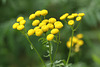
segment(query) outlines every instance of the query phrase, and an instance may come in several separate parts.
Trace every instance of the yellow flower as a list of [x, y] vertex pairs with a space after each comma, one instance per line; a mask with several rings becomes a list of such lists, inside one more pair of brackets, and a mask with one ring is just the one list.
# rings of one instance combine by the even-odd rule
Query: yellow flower
[[21, 20], [20, 23], [20, 25], [24, 25], [26, 22], [26, 20]]
[[74, 50], [75, 52], [79, 52], [79, 48], [75, 48]]
[[45, 19], [41, 22], [44, 23], [48, 23], [50, 21], [47, 19]]
[[79, 21], [83, 18], [81, 17], [80, 16], [76, 18], [76, 21]]
[[54, 18], [50, 18], [49, 21], [51, 23], [55, 23], [56, 21], [56, 19]]
[[84, 41], [82, 40], [78, 40], [77, 43], [78, 45], [82, 46], [84, 43]]
[[80, 38], [78, 39], [83, 38], [83, 34], [77, 34], [77, 38]]
[[18, 27], [17, 25], [17, 30], [23, 30], [24, 29], [24, 25], [19, 25]]
[[79, 15], [76, 13], [72, 13], [72, 16], [77, 17]]
[[29, 36], [33, 35], [35, 31], [33, 30], [35, 29], [32, 29], [28, 30], [28, 34], [27, 32], [28, 36]]
[[64, 20], [69, 14], [67, 13], [63, 15], [60, 17], [60, 20]]
[[55, 26], [51, 23], [49, 23], [46, 25], [50, 28], [48, 29], [53, 29], [54, 27]]
[[52, 29], [51, 32], [51, 34], [57, 34], [59, 31], [59, 29]]
[[[73, 37], [73, 42], [76, 43], [77, 43], [78, 40], [79, 39], [74, 36]], [[71, 41], [71, 36], [69, 40]]]
[[[66, 45], [69, 49], [71, 46], [71, 41], [67, 41]], [[74, 43], [72, 43], [72, 48], [74, 45]]]
[[31, 14], [29, 17], [29, 20], [35, 19], [36, 15], [35, 17], [35, 14]]
[[35, 33], [37, 29], [40, 29], [40, 27], [38, 26], [34, 28]]
[[24, 18], [22, 17], [18, 17], [17, 20], [17, 22], [21, 22], [19, 21], [24, 20]]
[[16, 29], [17, 27], [18, 25], [19, 27], [19, 23], [14, 23], [12, 27], [14, 28], [12, 29]]
[[55, 27], [56, 28], [60, 29], [61, 27], [62, 29], [63, 25], [60, 21], [58, 21], [54, 23]]
[[40, 28], [44, 31], [42, 32], [47, 32], [49, 29], [50, 28], [46, 25], [44, 25]]
[[74, 24], [74, 20], [69, 20], [68, 23], [68, 25], [73, 25]]
[[37, 16], [40, 16], [41, 15], [41, 11], [39, 10], [35, 12], [36, 17]]
[[82, 13], [79, 13], [78, 16], [84, 16], [86, 14]]
[[40, 22], [39, 27], [43, 27], [41, 26], [46, 25], [46, 23], [41, 23]]
[[42, 29], [37, 29], [35, 33], [36, 35], [37, 36], [41, 36], [43, 32]]
[[41, 11], [41, 15], [45, 16], [46, 15], [48, 14], [48, 11], [44, 9], [44, 10]]
[[39, 20], [34, 20], [32, 24], [33, 26], [37, 26], [40, 22]]
[[69, 15], [67, 18], [69, 19], [73, 19], [75, 17], [73, 15]]
[[47, 40], [50, 41], [54, 38], [54, 35], [53, 34], [49, 34], [48, 36], [47, 34]]

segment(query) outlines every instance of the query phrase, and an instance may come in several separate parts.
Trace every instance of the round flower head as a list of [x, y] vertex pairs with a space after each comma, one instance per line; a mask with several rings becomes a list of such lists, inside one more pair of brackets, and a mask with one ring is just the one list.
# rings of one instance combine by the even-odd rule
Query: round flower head
[[84, 16], [86, 14], [82, 13], [79, 13], [78, 16]]
[[24, 29], [24, 25], [19, 25], [18, 27], [17, 25], [17, 30], [23, 30]]
[[46, 25], [50, 28], [48, 29], [53, 29], [54, 27], [55, 26], [51, 23], [49, 23]]
[[51, 32], [51, 34], [57, 34], [59, 31], [59, 29], [52, 29]]
[[39, 27], [43, 27], [41, 26], [46, 25], [46, 23], [41, 23], [40, 22]]
[[53, 34], [49, 34], [48, 36], [47, 34], [47, 40], [50, 41], [54, 38], [54, 35]]
[[24, 20], [24, 18], [22, 17], [18, 17], [17, 20], [17, 22], [21, 22], [19, 21]]
[[47, 19], [45, 19], [41, 22], [44, 23], [48, 23], [50, 21]]
[[78, 39], [83, 38], [83, 34], [77, 34], [77, 38], [80, 38]]
[[62, 29], [63, 25], [60, 21], [58, 21], [54, 23], [55, 27], [56, 28], [60, 29], [61, 27]]
[[35, 19], [36, 15], [35, 17], [35, 14], [31, 14], [29, 17], [29, 20]]
[[76, 21], [79, 21], [83, 18], [81, 17], [80, 16], [76, 18]]
[[[71, 46], [71, 41], [67, 41], [66, 45], [69, 49]], [[72, 43], [72, 48], [74, 45], [74, 43]]]
[[17, 26], [19, 26], [19, 23], [14, 23], [12, 27], [14, 28], [12, 29], [17, 29]]
[[[74, 36], [73, 37], [73, 42], [76, 43], [77, 43], [78, 40], [79, 39]], [[69, 40], [71, 41], [71, 36]]]
[[42, 29], [37, 29], [35, 33], [36, 35], [37, 36], [41, 36], [43, 32]]
[[79, 48], [75, 48], [74, 50], [75, 52], [79, 52]]
[[35, 12], [35, 16], [40, 16], [41, 15], [41, 11], [39, 10]]
[[84, 43], [84, 41], [82, 40], [78, 40], [77, 43], [78, 45], [82, 46]]
[[34, 20], [32, 24], [33, 26], [37, 26], [40, 22], [39, 20]]
[[67, 18], [69, 19], [73, 19], [75, 17], [73, 15], [69, 15]]
[[44, 31], [42, 32], [47, 32], [49, 29], [50, 28], [46, 25], [44, 25], [40, 28]]
[[20, 25], [24, 25], [26, 22], [26, 20], [21, 20], [20, 23]]
[[40, 29], [40, 27], [38, 26], [34, 28], [35, 33], [37, 29]]
[[72, 16], [77, 17], [79, 15], [76, 13], [72, 13]]
[[69, 14], [67, 13], [63, 15], [60, 17], [60, 20], [64, 20]]
[[35, 31], [33, 30], [35, 29], [32, 29], [28, 30], [28, 34], [27, 32], [28, 36], [29, 36], [33, 35]]
[[56, 21], [56, 19], [54, 18], [50, 18], [49, 21], [49, 23], [55, 23]]
[[46, 15], [48, 14], [48, 11], [44, 9], [44, 10], [41, 11], [41, 15], [45, 16]]
[[73, 25], [74, 24], [74, 20], [69, 20], [68, 23], [68, 25]]

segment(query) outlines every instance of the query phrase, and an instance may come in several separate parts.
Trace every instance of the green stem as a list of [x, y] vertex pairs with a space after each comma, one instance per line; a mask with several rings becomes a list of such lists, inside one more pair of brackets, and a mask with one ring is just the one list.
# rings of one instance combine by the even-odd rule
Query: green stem
[[73, 37], [74, 33], [73, 27], [72, 26], [72, 31], [71, 42], [71, 46], [69, 51], [68, 58], [66, 64], [68, 64], [71, 54], [71, 50], [73, 41]]
[[53, 58], [53, 63], [54, 61], [58, 50], [58, 46], [59, 46], [57, 43], [57, 47]]
[[73, 30], [76, 31], [79, 26], [81, 22], [79, 22], [79, 23], [75, 29]]
[[52, 46], [51, 48], [52, 45], [50, 41], [49, 51], [50, 53], [50, 57], [51, 67], [53, 66], [52, 56], [51, 55], [51, 50]]
[[38, 52], [35, 47], [34, 47], [27, 34], [26, 35], [24, 31], [23, 33], [24, 35], [30, 44], [32, 48], [32, 50], [33, 48], [39, 57], [41, 61], [44, 65], [44, 67], [46, 67], [46, 66], [43, 60]]

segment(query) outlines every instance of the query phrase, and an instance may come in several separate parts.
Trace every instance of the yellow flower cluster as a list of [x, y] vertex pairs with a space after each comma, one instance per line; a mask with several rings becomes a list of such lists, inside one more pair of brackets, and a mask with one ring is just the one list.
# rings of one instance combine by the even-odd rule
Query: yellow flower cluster
[[66, 13], [60, 17], [60, 20], [65, 20], [67, 17], [69, 19], [68, 24], [69, 25], [73, 25], [74, 24], [74, 20], [72, 19], [76, 18], [76, 21], [81, 21], [82, 17], [86, 14], [82, 13], [78, 13], [80, 14], [74, 13], [73, 12], [70, 16], [68, 13]]
[[26, 22], [26, 20], [24, 20], [24, 17], [18, 17], [17, 20], [17, 22], [13, 24], [12, 28], [13, 26], [13, 29], [22, 30], [24, 29], [24, 25]]
[[[28, 33], [26, 33], [30, 36], [34, 34], [34, 32], [36, 36], [41, 36], [43, 33], [44, 31], [45, 33], [48, 32], [50, 30], [51, 31], [50, 34], [47, 35], [47, 40], [50, 41], [54, 38], [54, 34], [57, 34], [59, 32], [59, 28], [60, 30], [63, 26], [62, 22], [55, 20], [57, 19], [52, 17], [48, 19], [44, 19], [41, 21], [34, 18], [37, 16], [42, 16], [40, 15], [44, 16], [48, 14], [48, 11], [44, 9], [44, 10], [39, 11], [41, 10], [39, 10], [35, 12], [35, 13], [30, 15], [29, 17], [30, 21], [32, 19], [34, 19], [32, 23], [32, 26], [37, 26], [33, 29], [28, 30]], [[67, 14], [63, 15], [66, 16], [67, 16]]]
[[[79, 47], [83, 45], [84, 43], [84, 41], [80, 39], [84, 38], [83, 37], [83, 34], [78, 34], [75, 36], [73, 36], [73, 38], [72, 42], [73, 40], [72, 47], [75, 45], [74, 51], [77, 52], [79, 52]], [[69, 41], [66, 42], [66, 45], [69, 49], [71, 46], [71, 38], [70, 36]]]

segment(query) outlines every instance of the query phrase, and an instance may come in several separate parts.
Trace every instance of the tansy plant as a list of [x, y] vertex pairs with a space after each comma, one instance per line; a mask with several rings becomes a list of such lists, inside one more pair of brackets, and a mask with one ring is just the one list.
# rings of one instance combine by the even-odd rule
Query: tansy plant
[[[80, 14], [74, 13], [70, 15], [67, 13], [66, 13], [60, 17], [60, 20], [64, 21], [71, 29], [72, 31], [72, 35], [66, 45], [67, 45], [68, 48], [70, 48], [67, 61], [63, 60], [58, 60], [60, 61], [56, 60], [55, 62], [56, 52], [57, 54], [59, 44], [61, 43], [60, 38], [60, 31], [63, 26], [62, 22], [61, 21], [57, 21], [56, 18], [50, 17], [52, 18], [47, 19], [45, 18], [48, 13], [48, 11], [44, 9], [43, 10], [39, 10], [29, 16], [29, 20], [30, 20], [34, 21], [32, 22], [32, 26], [33, 26], [35, 27], [28, 30], [28, 32], [25, 28], [25, 26], [26, 20], [22, 16], [17, 18], [17, 22], [12, 25], [13, 29], [16, 29], [20, 31], [26, 38], [29, 41], [31, 49], [34, 49], [40, 59], [44, 66], [44, 67], [48, 67], [48, 66], [52, 67], [63, 66], [68, 66], [68, 62], [70, 58], [71, 52], [72, 49], [71, 49], [74, 44], [76, 44], [75, 47], [74, 51], [77, 52], [79, 51], [79, 47], [83, 45], [84, 42], [81, 40], [79, 39], [83, 37], [83, 35], [82, 34], [78, 34], [75, 38], [74, 33], [76, 31], [79, 26], [81, 22], [80, 22], [82, 18], [82, 16], [86, 15], [83, 13], [78, 13]], [[50, 57], [50, 64], [48, 64], [46, 65], [44, 61], [41, 57], [39, 53], [36, 49], [32, 43], [29, 38], [29, 36], [34, 36], [32, 35], [40, 37], [39, 41], [41, 41], [43, 45], [44, 46], [48, 49], [47, 50], [48, 55], [44, 55], [44, 57]], [[52, 50], [53, 52], [53, 46], [52, 44], [53, 42], [57, 44], [56, 46], [57, 46], [56, 50], [53, 57], [52, 53], [53, 54]], [[75, 28], [75, 21], [79, 21], [77, 22], [78, 24]]]

